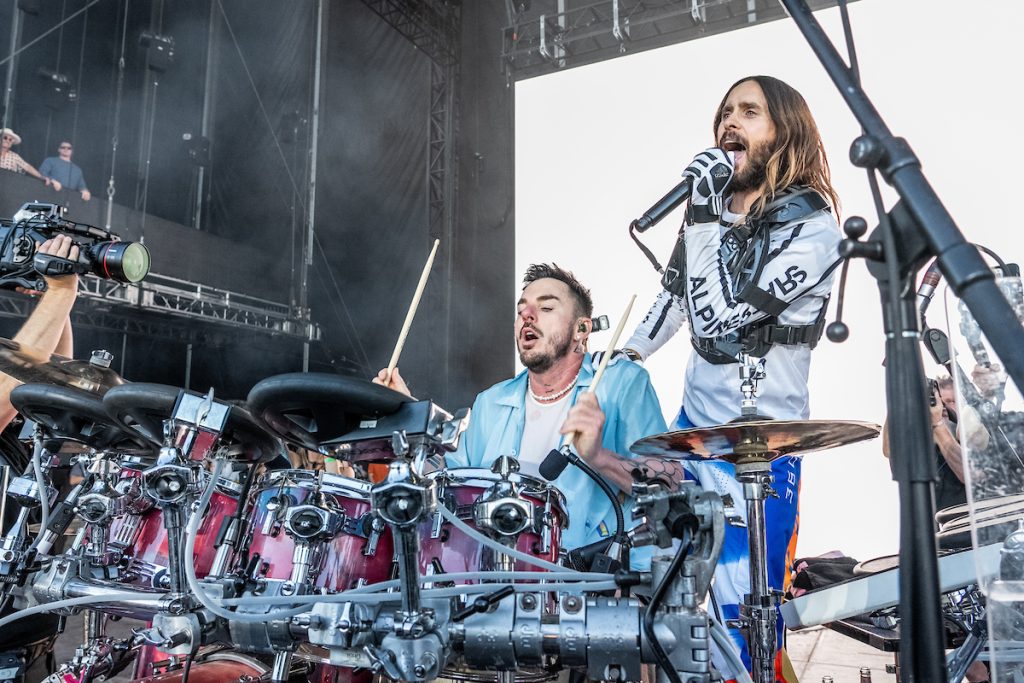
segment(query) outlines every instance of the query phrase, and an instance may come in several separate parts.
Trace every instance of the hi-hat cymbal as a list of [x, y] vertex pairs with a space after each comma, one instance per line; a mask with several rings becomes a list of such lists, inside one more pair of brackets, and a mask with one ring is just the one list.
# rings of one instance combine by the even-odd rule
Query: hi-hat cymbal
[[33, 347], [0, 337], [0, 371], [24, 383], [41, 383], [75, 388], [101, 395], [111, 388], [126, 383], [114, 370], [84, 361], [66, 358], [58, 355], [49, 355]]
[[631, 451], [637, 455], [662, 457], [694, 461], [713, 461], [740, 464], [756, 462], [770, 462], [784, 456], [800, 455], [875, 438], [880, 432], [880, 426], [868, 422], [812, 420], [803, 421], [785, 420], [756, 420], [745, 422], [736, 422], [711, 427], [686, 429], [646, 437], [631, 445]]

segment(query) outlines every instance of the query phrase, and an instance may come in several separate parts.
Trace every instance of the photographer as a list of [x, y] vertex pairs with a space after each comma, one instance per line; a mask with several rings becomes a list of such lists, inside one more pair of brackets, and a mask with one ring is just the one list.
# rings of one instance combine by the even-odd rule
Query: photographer
[[[968, 446], [975, 448], [985, 448], [989, 437], [972, 411], [959, 420], [956, 411], [956, 398], [953, 380], [948, 375], [935, 380], [929, 380], [928, 389], [930, 396], [930, 417], [936, 452], [937, 476], [935, 488], [935, 508], [940, 510], [967, 502], [964, 480], [964, 462], [960, 441], [966, 436]], [[886, 418], [882, 434], [882, 451], [886, 458], [891, 456], [888, 436], [889, 424]]]
[[[69, 314], [77, 297], [78, 275], [45, 278], [47, 289], [42, 293], [19, 289], [27, 294], [40, 297], [39, 303], [14, 338], [15, 342], [40, 352], [43, 362], [53, 353], [68, 357], [72, 356], [72, 334]], [[52, 643], [56, 633], [57, 617], [45, 614], [22, 620], [7, 628], [0, 636], [0, 655], [13, 655], [20, 660], [19, 669], [28, 669], [13, 680], [35, 681], [43, 679], [52, 669]], [[30, 456], [17, 437], [17, 432], [11, 424], [17, 413], [10, 401], [10, 393], [20, 382], [0, 372], [0, 466], [10, 466], [12, 476], [17, 476], [25, 467]], [[64, 259], [78, 260], [80, 250], [67, 235], [60, 235], [42, 243], [37, 252]], [[0, 520], [0, 531], [5, 531], [15, 515], [15, 506], [7, 506], [7, 519]], [[9, 612], [12, 607], [8, 606], [0, 612], [0, 617]]]
[[[77, 296], [79, 275], [72, 274], [58, 277], [46, 277], [47, 289], [44, 293], [29, 293], [34, 296], [40, 296], [39, 303], [14, 338], [15, 342], [45, 354], [41, 361], [48, 360], [51, 353], [71, 358], [73, 354], [71, 325], [69, 315]], [[67, 235], [59, 235], [42, 243], [37, 253], [48, 254], [55, 257], [74, 261], [79, 258], [79, 248]], [[10, 393], [20, 382], [0, 372], [0, 430], [5, 429], [17, 412], [10, 402]]]

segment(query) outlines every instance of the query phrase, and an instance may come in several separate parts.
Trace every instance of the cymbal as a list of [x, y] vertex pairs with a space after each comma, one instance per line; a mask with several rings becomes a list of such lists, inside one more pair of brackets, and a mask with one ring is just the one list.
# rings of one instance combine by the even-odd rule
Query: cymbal
[[800, 421], [790, 420], [755, 420], [701, 428], [697, 428], [668, 432], [643, 438], [632, 445], [630, 450], [637, 455], [662, 457], [693, 461], [712, 461], [739, 464], [774, 461], [779, 458], [829, 449], [874, 438], [880, 433], [880, 426], [868, 422], [813, 420]]
[[24, 383], [37, 383], [71, 387], [101, 395], [111, 388], [126, 383], [114, 370], [84, 361], [66, 358], [58, 355], [49, 355], [33, 347], [0, 337], [0, 371]]

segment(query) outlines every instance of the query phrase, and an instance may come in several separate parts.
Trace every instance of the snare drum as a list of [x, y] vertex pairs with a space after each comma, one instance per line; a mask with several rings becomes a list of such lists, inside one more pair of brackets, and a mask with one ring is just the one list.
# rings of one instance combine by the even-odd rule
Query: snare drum
[[289, 507], [301, 505], [318, 505], [342, 517], [341, 530], [329, 540], [313, 543], [310, 575], [316, 587], [339, 591], [358, 586], [362, 583], [376, 583], [390, 578], [393, 556], [393, 545], [390, 532], [381, 525], [374, 526], [370, 502], [370, 483], [325, 473], [317, 496], [318, 473], [307, 470], [279, 470], [268, 473], [261, 481], [251, 500], [251, 519], [241, 546], [247, 550], [248, 557], [241, 558], [243, 566], [259, 555], [258, 573], [261, 578], [288, 580], [292, 577], [295, 541], [286, 531], [285, 522]]
[[[130, 504], [127, 512], [111, 521], [107, 548], [120, 552], [126, 565], [122, 581], [140, 586], [164, 587], [168, 563], [168, 534], [163, 522], [162, 510], [152, 505], [152, 501], [143, 495]], [[217, 554], [216, 542], [222, 519], [236, 513], [241, 485], [221, 476], [199, 528], [195, 545], [194, 563], [197, 577], [201, 579], [209, 574]], [[135, 481], [141, 481], [142, 469], [124, 468], [118, 490], [126, 491], [135, 485]]]
[[[507, 482], [499, 475], [487, 469], [477, 468], [455, 468], [433, 472], [426, 476], [436, 482], [439, 505], [444, 505], [470, 526], [493, 538], [502, 536], [491, 525], [494, 520], [511, 532], [518, 524], [523, 529], [505, 536], [516, 549], [552, 563], [558, 563], [562, 530], [567, 526], [564, 495], [541, 479], [518, 473], [509, 474]], [[500, 569], [494, 553], [452, 525], [437, 514], [430, 523], [421, 526], [420, 570], [425, 574], [486, 571]], [[500, 487], [510, 483], [519, 491], [516, 500], [496, 495]], [[515, 571], [543, 571], [517, 559], [514, 564]]]

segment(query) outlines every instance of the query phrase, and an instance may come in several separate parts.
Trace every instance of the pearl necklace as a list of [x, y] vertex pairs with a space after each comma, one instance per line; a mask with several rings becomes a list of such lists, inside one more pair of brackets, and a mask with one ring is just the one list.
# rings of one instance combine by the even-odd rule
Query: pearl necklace
[[528, 390], [531, 397], [536, 401], [541, 403], [553, 401], [560, 398], [569, 392], [576, 384], [579, 377], [580, 371], [578, 371], [575, 376], [569, 384], [558, 392], [554, 394], [543, 396], [543, 397], [536, 394], [532, 389], [532, 385], [528, 379]]

